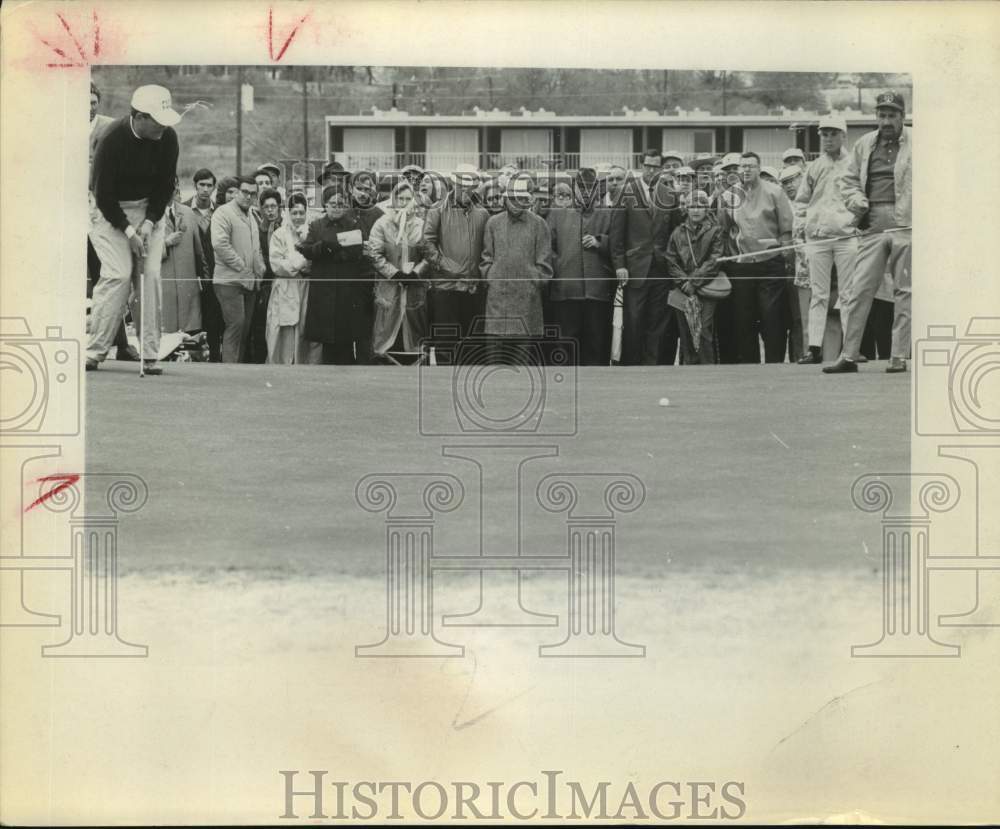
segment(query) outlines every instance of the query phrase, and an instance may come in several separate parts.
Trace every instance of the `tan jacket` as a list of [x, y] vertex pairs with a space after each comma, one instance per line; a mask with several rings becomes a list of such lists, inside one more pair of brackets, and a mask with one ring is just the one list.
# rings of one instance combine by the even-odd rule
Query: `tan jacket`
[[[866, 190], [870, 157], [878, 140], [878, 129], [860, 137], [855, 143], [850, 153], [848, 166], [841, 180], [841, 188], [848, 208], [859, 221], [868, 212], [869, 206]], [[900, 139], [900, 146], [894, 169], [895, 189], [895, 222], [898, 227], [909, 226], [912, 222], [912, 128], [904, 127]]]
[[847, 170], [850, 154], [842, 146], [838, 159], [833, 159], [825, 153], [809, 163], [795, 199], [794, 207], [796, 219], [804, 223], [805, 238], [810, 241], [846, 235], [852, 232], [857, 220], [855, 216], [847, 207], [841, 187], [841, 179]]
[[243, 213], [235, 199], [216, 210], [213, 214], [211, 222], [211, 235], [215, 261], [213, 284], [237, 284], [249, 291], [258, 287], [265, 271], [264, 262], [260, 247], [260, 237], [258, 225], [249, 212]]

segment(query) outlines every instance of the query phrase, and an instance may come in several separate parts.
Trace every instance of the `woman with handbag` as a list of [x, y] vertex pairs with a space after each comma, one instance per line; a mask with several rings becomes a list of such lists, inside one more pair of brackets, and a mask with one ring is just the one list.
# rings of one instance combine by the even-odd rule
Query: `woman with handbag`
[[696, 191], [689, 197], [686, 220], [672, 233], [667, 250], [668, 273], [674, 284], [674, 289], [681, 292], [682, 298], [679, 303], [683, 308], [674, 307], [681, 333], [682, 364], [714, 364], [716, 360], [714, 318], [716, 302], [728, 296], [731, 288], [728, 278], [719, 272], [718, 258], [723, 254], [723, 232], [718, 224], [708, 219], [709, 196], [703, 191]]

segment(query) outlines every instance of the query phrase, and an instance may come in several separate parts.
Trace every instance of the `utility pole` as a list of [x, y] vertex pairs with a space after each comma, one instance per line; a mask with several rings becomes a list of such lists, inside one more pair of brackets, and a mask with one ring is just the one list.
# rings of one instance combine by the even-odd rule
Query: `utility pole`
[[859, 81], [857, 88], [857, 95], [858, 111], [862, 111], [862, 86]]
[[493, 80], [491, 75], [487, 76], [488, 88], [489, 100], [489, 104], [491, 111], [494, 107], [494, 99]]
[[308, 84], [307, 77], [308, 67], [302, 65], [301, 69], [302, 87], [302, 107], [303, 129], [303, 162], [306, 163], [310, 159], [309, 147], [308, 108]]
[[665, 114], [669, 106], [669, 70], [665, 69], [664, 68], [662, 81], [663, 85], [663, 97], [662, 108]]
[[243, 118], [243, 86], [244, 70], [243, 66], [238, 66], [236, 75], [237, 107], [236, 142], [236, 172], [237, 176], [242, 175], [242, 170]]
[[393, 109], [397, 109], [397, 94], [398, 96], [397, 82], [393, 80], [392, 89], [392, 100], [391, 105]]
[[722, 76], [722, 114], [727, 115], [727, 72], [723, 69]]

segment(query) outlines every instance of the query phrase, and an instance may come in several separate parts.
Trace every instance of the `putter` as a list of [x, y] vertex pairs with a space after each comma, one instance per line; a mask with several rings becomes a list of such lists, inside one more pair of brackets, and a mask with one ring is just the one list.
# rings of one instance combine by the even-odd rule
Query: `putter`
[[144, 291], [144, 261], [145, 257], [138, 257], [138, 263], [140, 288], [139, 339], [139, 377], [144, 378], [144, 318], [146, 310]]

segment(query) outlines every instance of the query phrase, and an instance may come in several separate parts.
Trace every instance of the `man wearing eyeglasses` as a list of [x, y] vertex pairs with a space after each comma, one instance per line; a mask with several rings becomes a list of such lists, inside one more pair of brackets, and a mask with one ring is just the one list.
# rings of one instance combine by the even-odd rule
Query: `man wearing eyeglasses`
[[641, 183], [644, 194], [648, 199], [657, 181], [662, 174], [663, 162], [661, 151], [655, 148], [646, 149], [642, 162]]
[[222, 345], [222, 360], [226, 363], [240, 363], [245, 357], [256, 293], [265, 271], [258, 224], [251, 211], [257, 192], [257, 184], [253, 178], [245, 176], [240, 178], [239, 191], [233, 200], [214, 211], [211, 222], [211, 235], [215, 261], [213, 277], [213, 289], [219, 301], [225, 326]]

